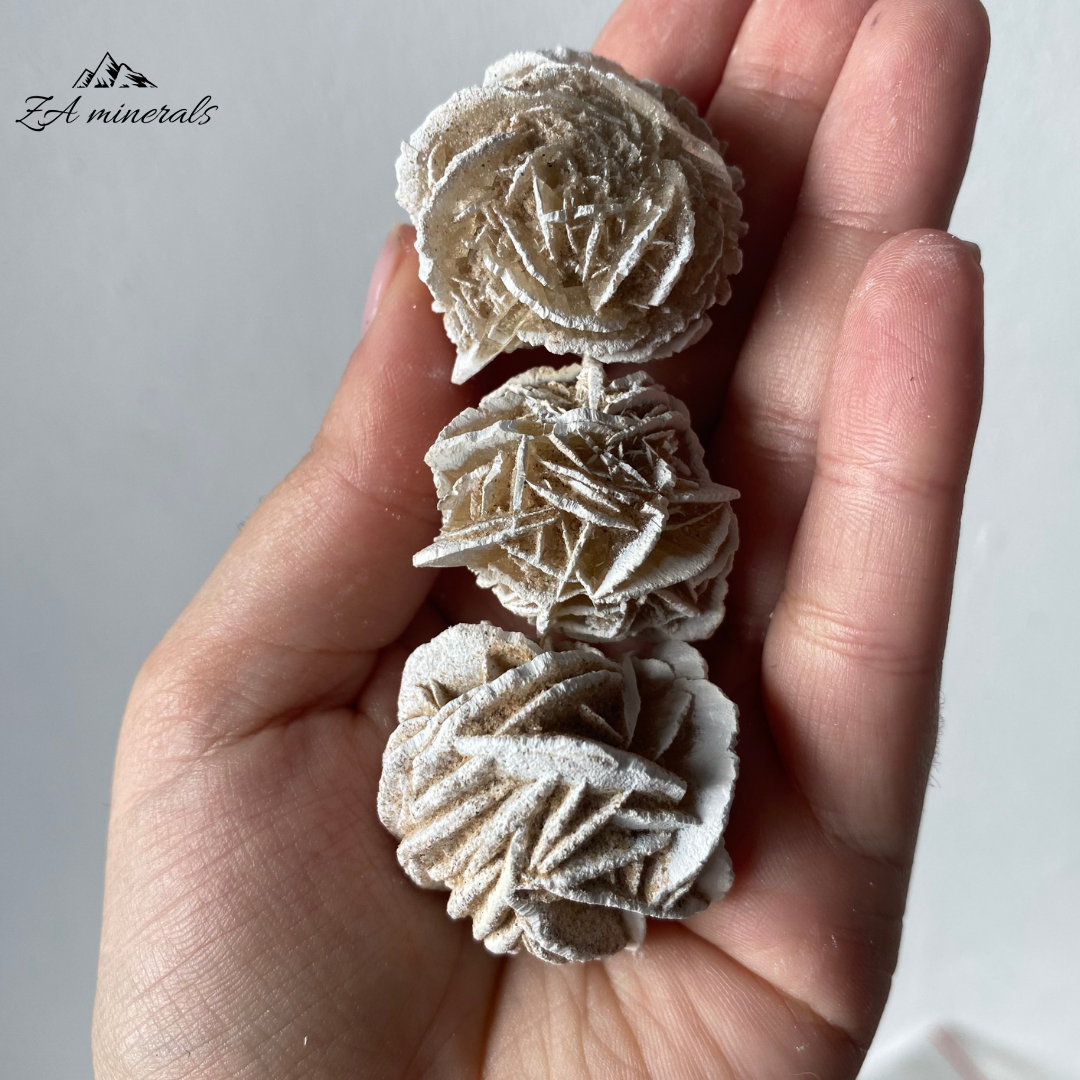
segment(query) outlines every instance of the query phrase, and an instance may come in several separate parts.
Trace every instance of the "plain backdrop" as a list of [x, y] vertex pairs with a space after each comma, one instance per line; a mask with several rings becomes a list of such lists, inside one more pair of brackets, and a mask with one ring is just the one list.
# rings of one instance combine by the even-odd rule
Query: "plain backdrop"
[[[397, 210], [392, 166], [400, 143], [432, 108], [512, 48], [590, 44], [613, 0], [427, 0], [157, 0], [2, 0], [0, 25], [0, 415], [0, 1077], [16, 1080], [86, 1080], [112, 755], [125, 696], [138, 666], [261, 498], [306, 450], [359, 332], [368, 272]], [[1067, 1073], [1080, 1074], [1080, 716], [1077, 688], [1080, 596], [1080, 388], [1077, 241], [1080, 231], [1080, 5], [1074, 0], [989, 0], [995, 46], [973, 160], [953, 228], [983, 246], [988, 296], [986, 404], [969, 489], [944, 684], [943, 733], [916, 862], [902, 954], [879, 1045], [932, 1020], [955, 1020]], [[87, 90], [83, 101], [191, 107], [206, 93], [220, 109], [203, 125], [56, 125], [36, 134], [14, 123], [28, 94], [51, 94], [67, 105], [75, 79], [107, 50], [158, 85], [156, 90]]]

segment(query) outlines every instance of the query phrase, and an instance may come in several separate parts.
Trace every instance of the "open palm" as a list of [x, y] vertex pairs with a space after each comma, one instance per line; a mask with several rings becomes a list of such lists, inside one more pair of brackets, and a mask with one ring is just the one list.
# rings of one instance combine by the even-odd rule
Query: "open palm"
[[402, 874], [375, 810], [382, 747], [395, 722], [395, 696], [405, 656], [451, 622], [490, 619], [518, 628], [462, 570], [437, 577], [410, 564], [438, 527], [433, 484], [421, 458], [445, 422], [532, 358], [503, 357], [464, 388], [449, 384], [453, 353], [419, 278], [408, 229], [392, 235], [373, 289], [377, 308], [310, 454], [262, 505], [139, 675], [122, 729], [114, 788], [94, 1048], [99, 1080], [406, 1077], [647, 1078], [855, 1076], [888, 992], [937, 718], [937, 695], [964, 481], [979, 409], [981, 378], [981, 275], [975, 250], [943, 233], [967, 158], [988, 48], [986, 17], [976, 0], [627, 0], [602, 34], [597, 50], [694, 98], [745, 177], [746, 267], [706, 341], [649, 372], [690, 404], [717, 480], [739, 488], [740, 547], [724, 627], [705, 647], [715, 679], [741, 706], [741, 772], [728, 836], [737, 882], [727, 898], [684, 924], [651, 921], [645, 949], [600, 962], [551, 966], [527, 956], [493, 958], [445, 913], [445, 894], [418, 890]]

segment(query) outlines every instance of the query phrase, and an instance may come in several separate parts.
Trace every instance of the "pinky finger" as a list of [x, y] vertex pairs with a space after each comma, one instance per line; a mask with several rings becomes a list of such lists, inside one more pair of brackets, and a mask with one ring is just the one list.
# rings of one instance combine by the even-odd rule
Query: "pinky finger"
[[981, 402], [982, 350], [982, 278], [973, 247], [941, 232], [907, 233], [882, 246], [867, 267], [849, 305], [823, 404], [815, 474], [781, 597], [769, 631], [763, 663], [763, 688], [770, 721], [787, 769], [828, 834], [860, 852], [901, 866], [911, 855], [937, 731], [938, 691], [964, 488]]

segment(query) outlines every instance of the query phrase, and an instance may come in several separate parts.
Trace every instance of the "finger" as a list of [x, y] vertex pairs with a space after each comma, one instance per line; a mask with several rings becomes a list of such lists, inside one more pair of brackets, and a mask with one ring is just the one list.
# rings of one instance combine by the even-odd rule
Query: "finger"
[[722, 428], [712, 457], [714, 473], [743, 492], [739, 505], [741, 551], [732, 577], [726, 640], [746, 644], [755, 657], [781, 587], [790, 547], [811, 480], [822, 388], [851, 290], [871, 255], [892, 233], [946, 223], [966, 166], [989, 46], [985, 13], [976, 0], [880, 0], [864, 19], [815, 137], [798, 210], [729, 387]]
[[746, 18], [707, 117], [714, 131], [729, 144], [729, 156], [743, 171], [747, 184], [742, 194], [745, 217], [752, 227], [744, 244], [745, 264], [739, 283], [742, 300], [738, 310], [752, 311], [794, 211], [800, 186], [817, 127], [871, 0], [757, 0]]
[[310, 454], [259, 506], [208, 581], [149, 660], [134, 690], [132, 715], [152, 714], [193, 752], [219, 740], [239, 737], [306, 705], [334, 706], [354, 701], [379, 649], [395, 639], [410, 621], [434, 580], [433, 572], [413, 569], [411, 555], [429, 541], [438, 524], [429, 471], [422, 458], [441, 428], [472, 400], [472, 392], [450, 385], [453, 351], [421, 281], [410, 230], [400, 229], [389, 242], [398, 249], [375, 316], [351, 360]]
[[595, 52], [619, 63], [632, 75], [678, 89], [704, 112], [721, 78], [727, 58], [751, 0], [623, 0], [594, 43]]
[[925, 232], [904, 235], [883, 247], [868, 266], [846, 315], [837, 357], [827, 384], [813, 483], [784, 587], [767, 640], [763, 662], [763, 691], [776, 743], [791, 776], [829, 835], [853, 849], [892, 864], [910, 859], [937, 728], [938, 692], [964, 486], [980, 407], [982, 359], [982, 276], [970, 247], [945, 234]]
[[788, 587], [772, 621], [762, 662], [753, 679], [765, 698], [769, 727], [755, 705], [742, 711], [739, 784], [725, 840], [735, 865], [735, 885], [728, 897], [691, 921], [690, 928], [865, 1047], [876, 1027], [895, 965], [918, 811], [936, 729], [936, 691], [963, 482], [978, 410], [982, 281], [969, 247], [939, 233], [914, 233], [890, 241], [871, 259], [847, 315], [822, 422], [819, 469], [793, 558]]
[[742, 170], [746, 183], [740, 194], [749, 231], [743, 242], [744, 266], [733, 282], [733, 296], [728, 306], [711, 310], [714, 329], [699, 345], [657, 367], [655, 376], [673, 393], [690, 404], [696, 430], [707, 441], [720, 414], [724, 393], [744, 336], [794, 210], [807, 159], [817, 126], [870, 0], [755, 0], [740, 28], [720, 84], [705, 115], [718, 138], [729, 145], [724, 158]]

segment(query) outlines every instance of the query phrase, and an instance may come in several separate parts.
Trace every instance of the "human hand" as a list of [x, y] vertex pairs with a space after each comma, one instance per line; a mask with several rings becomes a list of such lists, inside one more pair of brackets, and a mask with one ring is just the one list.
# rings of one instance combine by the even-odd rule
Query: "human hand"
[[410, 564], [439, 526], [431, 477], [421, 458], [443, 425], [512, 371], [505, 356], [464, 388], [449, 384], [453, 353], [418, 275], [408, 229], [393, 233], [372, 283], [373, 316], [310, 453], [251, 517], [221, 563], [139, 672], [122, 728], [114, 784], [94, 1045], [98, 1080], [408, 1077], [553, 1078], [854, 1077], [887, 996], [937, 720], [938, 688], [964, 482], [979, 410], [981, 378], [981, 273], [973, 250], [942, 232], [966, 164], [988, 49], [986, 17], [975, 0], [628, 0], [604, 30], [596, 50], [695, 99], [745, 175], [746, 265], [706, 341], [648, 371], [691, 406], [717, 481], [737, 487], [741, 535], [724, 627], [705, 647], [714, 678], [741, 706], [740, 774], [727, 840], [736, 872], [730, 895], [684, 924], [651, 921], [644, 950], [598, 962], [553, 967], [527, 956], [494, 958], [445, 914], [445, 894], [419, 890], [404, 877], [375, 809], [382, 747], [394, 726], [397, 683], [408, 652], [453, 621], [510, 621], [464, 570], [436, 576]]

